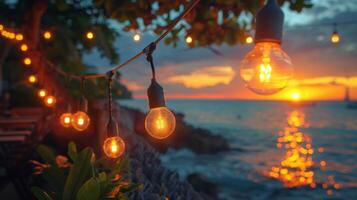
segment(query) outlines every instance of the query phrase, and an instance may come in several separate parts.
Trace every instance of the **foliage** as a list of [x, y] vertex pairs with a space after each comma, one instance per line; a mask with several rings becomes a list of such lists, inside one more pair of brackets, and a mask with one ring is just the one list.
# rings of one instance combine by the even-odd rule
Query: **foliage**
[[85, 200], [108, 199], [127, 199], [126, 193], [127, 194], [140, 188], [140, 185], [130, 183], [128, 176], [129, 170], [129, 162], [127, 158], [123, 158], [115, 161], [103, 159], [105, 158], [96, 159], [92, 149], [88, 147], [78, 152], [75, 144], [72, 141], [68, 146], [68, 157], [60, 155], [56, 156], [52, 149], [46, 146], [41, 145], [37, 148], [37, 152], [45, 163], [41, 163], [33, 160], [32, 162], [35, 166], [35, 174], [40, 174], [46, 182], [46, 187], [42, 188], [38, 187], [32, 187], [31, 191], [36, 198], [40, 200], [71, 199]]

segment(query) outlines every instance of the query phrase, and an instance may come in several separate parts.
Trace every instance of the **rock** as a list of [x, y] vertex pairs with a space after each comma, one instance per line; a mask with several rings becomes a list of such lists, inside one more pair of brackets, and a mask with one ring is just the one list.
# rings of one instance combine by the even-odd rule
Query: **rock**
[[187, 178], [188, 182], [192, 185], [195, 190], [197, 191], [208, 200], [214, 200], [218, 199], [218, 190], [216, 185], [208, 180], [208, 178], [198, 173], [192, 173], [194, 174], [190, 174]]
[[229, 144], [227, 140], [221, 136], [214, 134], [208, 130], [200, 128], [196, 128], [191, 125], [187, 124], [184, 120], [184, 115], [180, 113], [175, 113], [176, 119], [176, 128], [174, 132], [171, 136], [166, 139], [159, 142], [154, 138], [148, 135], [145, 129], [144, 124], [146, 115], [140, 111], [132, 108], [121, 107], [121, 112], [129, 113], [133, 117], [135, 122], [133, 126], [134, 131], [138, 134], [143, 137], [156, 149], [160, 152], [166, 152], [170, 148], [178, 149], [183, 148], [187, 148], [192, 150], [193, 152], [201, 154], [213, 154], [221, 152], [230, 150]]

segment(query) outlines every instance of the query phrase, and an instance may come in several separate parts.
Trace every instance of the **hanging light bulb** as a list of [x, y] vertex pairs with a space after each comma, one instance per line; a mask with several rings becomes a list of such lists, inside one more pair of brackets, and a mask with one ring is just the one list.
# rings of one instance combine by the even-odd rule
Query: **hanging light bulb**
[[112, 81], [113, 73], [111, 70], [108, 74], [108, 111], [109, 119], [107, 125], [107, 136], [108, 138], [104, 141], [103, 146], [103, 151], [107, 157], [112, 158], [117, 158], [121, 156], [124, 153], [125, 149], [125, 144], [123, 140], [119, 135], [119, 132], [118, 125], [114, 120], [112, 114], [112, 94], [111, 85]]
[[68, 112], [64, 113], [60, 116], [60, 123], [63, 127], [67, 128], [71, 126], [71, 122], [72, 114]]
[[334, 31], [332, 34], [330, 39], [332, 43], [336, 44], [340, 42], [340, 36], [337, 31]]
[[268, 0], [267, 4], [258, 12], [256, 20], [255, 46], [253, 50], [247, 54], [241, 63], [240, 71], [240, 75], [242, 79], [246, 84], [249, 89], [258, 94], [265, 95], [269, 95], [278, 92], [287, 86], [288, 81], [290, 80], [293, 74], [293, 69], [291, 60], [287, 54], [281, 49], [280, 44], [281, 44], [284, 15], [280, 8], [277, 4], [276, 0]]
[[56, 103], [56, 98], [54, 96], [50, 95], [49, 95], [45, 97], [44, 100], [45, 105], [49, 107], [53, 107]]
[[187, 36], [186, 38], [186, 42], [187, 44], [191, 44], [193, 42], [193, 38], [191, 36]]
[[87, 113], [88, 106], [86, 105], [88, 104], [86, 99], [82, 96], [81, 98], [80, 105], [80, 110], [76, 112], [76, 113], [72, 115], [72, 119], [71, 121], [72, 127], [78, 131], [83, 131], [87, 129], [90, 124], [90, 118]]
[[28, 78], [28, 82], [32, 84], [37, 82], [37, 77], [34, 75], [30, 75]]
[[94, 37], [94, 33], [90, 31], [89, 30], [86, 34], [86, 38], [90, 40], [92, 40]]
[[150, 110], [146, 117], [145, 122], [145, 128], [150, 135], [155, 138], [160, 139], [164, 139], [168, 137], [172, 134], [175, 129], [176, 124], [176, 120], [172, 112], [166, 107], [163, 88], [157, 83], [155, 73], [155, 69], [153, 61], [152, 53], [156, 48], [155, 43], [151, 43], [149, 46], [144, 49], [144, 51], [150, 64], [152, 72], [152, 78], [151, 83], [147, 91], [149, 103]]
[[20, 47], [21, 51], [25, 52], [26, 51], [28, 50], [28, 46], [26, 44], [22, 44]]
[[43, 34], [44, 39], [48, 40], [51, 39], [52, 35], [53, 34], [49, 31], [45, 31]]
[[41, 98], [44, 98], [47, 94], [46, 90], [44, 89], [40, 89], [37, 94], [39, 94], [37, 95]]
[[30, 66], [32, 62], [30, 58], [26, 57], [25, 59], [24, 57], [23, 63], [28, 66], [29, 64]]
[[139, 42], [141, 40], [141, 36], [140, 33], [137, 32], [133, 35], [133, 39], [135, 42]]

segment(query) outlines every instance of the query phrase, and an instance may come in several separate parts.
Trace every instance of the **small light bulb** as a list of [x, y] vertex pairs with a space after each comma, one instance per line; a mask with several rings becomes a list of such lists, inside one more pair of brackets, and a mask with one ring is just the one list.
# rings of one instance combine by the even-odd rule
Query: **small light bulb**
[[15, 39], [19, 41], [22, 41], [23, 39], [23, 35], [21, 34], [16, 34]]
[[340, 42], [340, 37], [337, 31], [334, 31], [332, 34], [330, 39], [332, 43], [336, 44]]
[[133, 36], [133, 40], [136, 42], [137, 42], [141, 40], [141, 37], [139, 33], [135, 33]]
[[44, 100], [45, 105], [49, 107], [53, 107], [54, 106], [56, 102], [56, 98], [54, 96], [48, 95], [50, 96], [46, 96]]
[[41, 88], [38, 92], [38, 96], [41, 98], [44, 98], [47, 94], [46, 90], [42, 89]]
[[115, 137], [110, 137], [106, 139], [103, 145], [103, 150], [106, 156], [110, 158], [117, 158], [121, 156], [124, 153], [125, 149], [125, 144], [122, 138], [118, 136], [113, 136]]
[[71, 123], [73, 127], [74, 128], [78, 131], [83, 131], [87, 129], [90, 124], [90, 119], [86, 112], [80, 111], [79, 111], [72, 115], [72, 118]]
[[26, 65], [31, 65], [32, 62], [30, 58], [26, 57], [25, 59], [24, 57], [23, 63]]
[[287, 86], [288, 81], [290, 80], [293, 74], [293, 69], [292, 65], [291, 60], [287, 54], [280, 48], [280, 44], [271, 42], [258, 42], [252, 51], [248, 53], [242, 61], [240, 69], [240, 75], [242, 79], [246, 84], [249, 89], [256, 93], [264, 95], [269, 95], [278, 92]]
[[94, 38], [94, 33], [90, 31], [86, 33], [87, 40], [88, 39], [90, 40]]
[[63, 127], [67, 128], [71, 126], [71, 122], [72, 114], [67, 112], [68, 113], [63, 113], [60, 117], [60, 123]]
[[28, 82], [31, 83], [36, 83], [37, 81], [37, 77], [34, 75], [30, 75], [28, 78]]
[[51, 39], [52, 35], [50, 31], [45, 31], [43, 35], [43, 37], [47, 40]]
[[0, 26], [0, 31], [2, 31], [4, 27], [1, 23]]
[[245, 41], [248, 45], [249, 44], [253, 43], [253, 37], [252, 36], [247, 36], [249, 37], [246, 37]]
[[25, 52], [26, 51], [28, 50], [28, 46], [26, 44], [22, 44], [20, 47], [21, 51]]
[[175, 117], [171, 111], [165, 107], [158, 107], [150, 110], [146, 117], [145, 122], [145, 127], [148, 133], [153, 137], [159, 139], [164, 139], [168, 137], [172, 134], [175, 129], [176, 123]]
[[187, 44], [191, 44], [193, 42], [193, 38], [191, 36], [187, 36], [186, 38], [186, 42]]

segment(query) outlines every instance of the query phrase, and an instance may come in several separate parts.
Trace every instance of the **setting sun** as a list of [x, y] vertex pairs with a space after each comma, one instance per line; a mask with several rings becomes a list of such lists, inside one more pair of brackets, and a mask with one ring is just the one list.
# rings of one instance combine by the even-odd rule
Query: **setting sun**
[[295, 92], [291, 93], [291, 99], [295, 101], [299, 101], [301, 98], [301, 94], [298, 92]]

